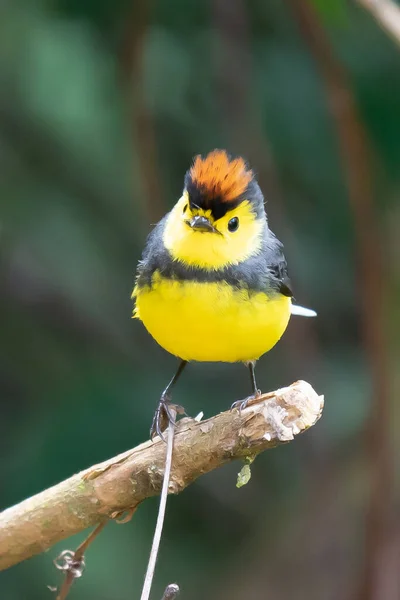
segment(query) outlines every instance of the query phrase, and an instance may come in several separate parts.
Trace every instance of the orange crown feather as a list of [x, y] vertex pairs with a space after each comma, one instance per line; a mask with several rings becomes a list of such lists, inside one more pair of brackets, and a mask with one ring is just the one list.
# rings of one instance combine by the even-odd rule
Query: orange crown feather
[[248, 169], [246, 163], [243, 158], [239, 157], [231, 160], [226, 151], [216, 149], [203, 158], [200, 155], [195, 158], [193, 165], [188, 173], [191, 186], [202, 192], [202, 196], [210, 202], [214, 199], [218, 199], [221, 202], [232, 202], [238, 199], [246, 190], [253, 177], [253, 171]]

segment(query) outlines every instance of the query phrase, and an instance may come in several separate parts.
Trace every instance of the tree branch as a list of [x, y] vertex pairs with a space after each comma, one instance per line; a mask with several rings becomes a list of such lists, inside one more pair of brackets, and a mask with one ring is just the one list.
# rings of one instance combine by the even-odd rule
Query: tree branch
[[[153, 443], [148, 441], [122, 454], [79, 473], [59, 484], [0, 513], [0, 571], [47, 549], [57, 542], [108, 518], [114, 518], [122, 513], [133, 509], [146, 498], [159, 494], [161, 490], [165, 460], [166, 444], [158, 438]], [[168, 492], [177, 494], [201, 475], [235, 459], [253, 456], [265, 450], [290, 441], [297, 435], [315, 424], [321, 415], [324, 401], [323, 396], [318, 396], [311, 386], [302, 380], [290, 386], [264, 395], [254, 401], [239, 415], [237, 410], [224, 412], [205, 421], [182, 419], [176, 427], [172, 470]]]
[[[378, 222], [372, 175], [373, 171], [370, 142], [351, 85], [348, 73], [335, 54], [317, 12], [308, 0], [288, 0], [312, 56], [319, 70], [325, 89], [327, 101], [336, 129], [340, 155], [347, 184], [349, 202], [353, 213], [357, 244], [358, 296], [365, 348], [368, 357], [372, 391], [371, 411], [366, 430], [366, 447], [368, 454], [371, 488], [367, 515], [364, 548], [364, 565], [360, 589], [355, 596], [361, 600], [379, 600], [386, 595], [387, 581], [387, 571], [382, 570], [390, 537], [389, 509], [394, 496], [394, 480], [393, 451], [389, 432], [391, 427], [390, 378], [388, 374], [388, 355], [386, 333], [387, 282], [382, 238]], [[375, 4], [383, 6], [386, 2], [377, 0]]]

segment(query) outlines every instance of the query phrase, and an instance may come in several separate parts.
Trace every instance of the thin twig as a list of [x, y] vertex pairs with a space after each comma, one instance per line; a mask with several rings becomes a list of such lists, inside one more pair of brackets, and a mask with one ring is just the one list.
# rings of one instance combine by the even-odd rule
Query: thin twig
[[[317, 13], [310, 2], [303, 0], [288, 0], [311, 53], [320, 71], [328, 103], [336, 129], [340, 155], [348, 188], [349, 201], [353, 214], [357, 243], [359, 270], [359, 299], [366, 352], [368, 357], [372, 384], [372, 400], [370, 420], [366, 438], [371, 480], [371, 487], [366, 524], [366, 541], [363, 578], [357, 598], [364, 600], [373, 600], [384, 596], [380, 571], [389, 532], [388, 509], [393, 496], [393, 476], [392, 453], [390, 438], [390, 400], [385, 333], [384, 308], [385, 283], [382, 253], [382, 244], [375, 211], [371, 174], [370, 147], [346, 70], [335, 55]], [[379, 0], [376, 4], [384, 4]]]
[[361, 6], [371, 14], [383, 30], [398, 44], [400, 44], [400, 8], [396, 3], [391, 0], [355, 0], [355, 2]]
[[[84, 560], [84, 554], [89, 546], [104, 528], [108, 521], [106, 519], [104, 522], [100, 523], [78, 547], [75, 552], [63, 551], [55, 561], [56, 567], [62, 570], [66, 571], [66, 576], [58, 594], [56, 600], [65, 600], [75, 579], [81, 576], [85, 565]], [[66, 553], [68, 553], [69, 561], [67, 562], [65, 567], [60, 567], [57, 563], [57, 559], [64, 559]]]
[[149, 600], [150, 593], [160, 544], [164, 521], [168, 492], [172, 462], [172, 457], [174, 441], [176, 414], [177, 414], [175, 409], [172, 404], [169, 408], [170, 418], [169, 416], [168, 436], [166, 448], [165, 468], [164, 473], [162, 489], [160, 499], [159, 508], [155, 531], [151, 550], [142, 592], [140, 600]]
[[165, 213], [164, 188], [160, 174], [158, 157], [159, 147], [155, 120], [146, 98], [144, 82], [145, 76], [145, 67], [144, 63], [145, 49], [148, 32], [151, 26], [155, 3], [151, 0], [136, 0], [126, 20], [126, 33], [123, 38], [122, 55], [122, 66], [128, 93], [129, 104], [132, 108], [131, 114], [133, 143], [137, 151], [137, 158], [142, 192], [139, 197], [151, 221], [156, 221]]

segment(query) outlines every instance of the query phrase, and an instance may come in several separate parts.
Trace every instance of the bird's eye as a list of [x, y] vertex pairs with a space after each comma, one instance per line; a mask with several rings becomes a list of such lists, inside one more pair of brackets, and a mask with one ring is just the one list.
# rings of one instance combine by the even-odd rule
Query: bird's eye
[[188, 207], [188, 203], [187, 205], [186, 203], [183, 209], [183, 213], [185, 213]]
[[239, 220], [237, 217], [233, 217], [228, 223], [228, 229], [230, 232], [234, 232], [238, 229], [239, 225]]

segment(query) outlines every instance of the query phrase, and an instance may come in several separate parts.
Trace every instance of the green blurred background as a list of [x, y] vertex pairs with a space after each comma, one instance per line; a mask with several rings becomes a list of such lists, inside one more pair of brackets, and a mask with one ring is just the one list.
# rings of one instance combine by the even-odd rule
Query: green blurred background
[[[248, 157], [266, 195], [271, 227], [283, 241], [297, 301], [318, 310], [318, 320], [293, 319], [281, 343], [258, 363], [258, 380], [265, 392], [303, 378], [325, 395], [325, 413], [317, 426], [290, 444], [262, 454], [253, 465], [251, 482], [241, 490], [235, 487], [238, 462], [203, 477], [182, 494], [170, 499], [152, 598], [160, 598], [166, 583], [179, 582], [183, 600], [217, 599], [331, 600], [342, 598], [391, 600], [399, 597], [400, 532], [398, 483], [392, 474], [400, 452], [396, 431], [400, 421], [394, 405], [399, 390], [397, 332], [399, 324], [400, 49], [359, 6], [336, 0], [270, 0], [157, 1], [143, 0], [3, 0], [0, 9], [0, 401], [0, 501], [3, 509], [85, 468], [146, 440], [156, 402], [177, 365], [130, 316], [135, 267], [149, 229], [174, 204], [181, 194], [184, 174], [194, 155], [220, 146]], [[128, 525], [109, 524], [87, 553], [87, 570], [71, 591], [71, 600], [125, 600], [139, 598], [159, 502], [154, 498], [144, 503]], [[181, 379], [174, 397], [192, 416], [203, 410], [206, 417], [221, 411], [248, 392], [248, 375], [241, 365], [193, 364]], [[62, 549], [76, 547], [83, 535], [65, 541], [45, 553], [0, 574], [0, 597], [5, 600], [32, 600], [55, 597], [46, 587], [62, 581], [51, 561]]]

